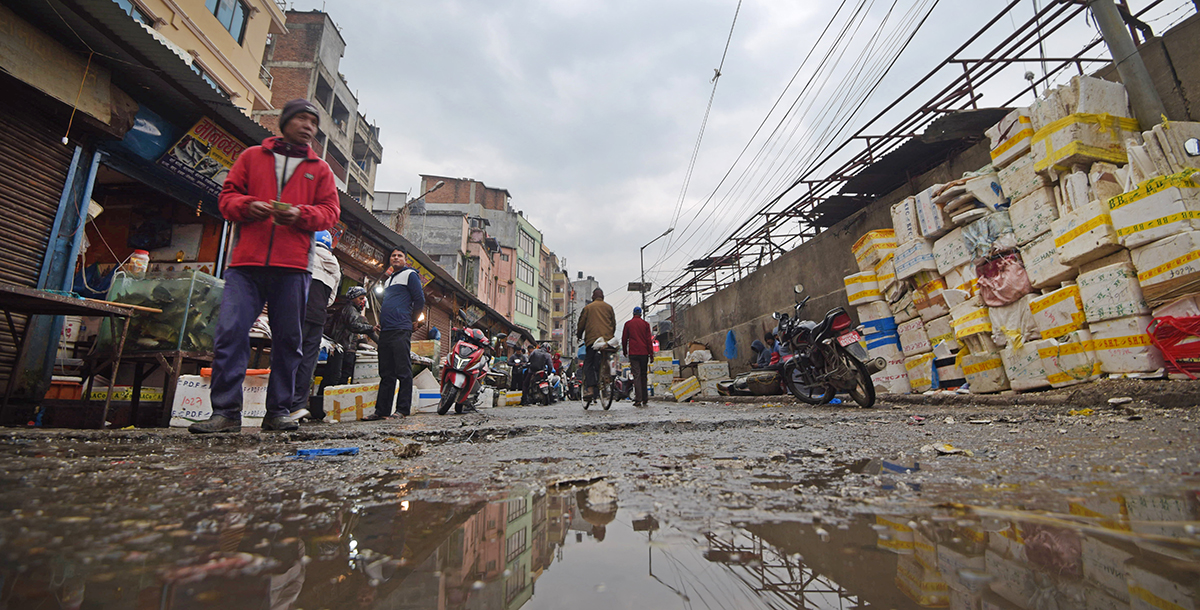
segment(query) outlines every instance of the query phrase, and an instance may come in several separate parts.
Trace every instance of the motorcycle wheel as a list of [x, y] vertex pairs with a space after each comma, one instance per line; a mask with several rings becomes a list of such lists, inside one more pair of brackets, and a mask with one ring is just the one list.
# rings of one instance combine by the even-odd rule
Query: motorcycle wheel
[[455, 405], [458, 394], [458, 388], [452, 385], [448, 385], [446, 390], [443, 391], [437, 413], [440, 415], [444, 415], [449, 411], [451, 407]]
[[849, 390], [848, 394], [862, 408], [872, 408], [876, 398], [875, 387], [865, 364], [850, 354], [847, 350], [839, 348], [839, 355], [850, 369], [855, 372], [856, 381], [854, 387]]
[[822, 405], [827, 403], [833, 398], [835, 393], [833, 388], [827, 385], [811, 386], [806, 385], [802, 375], [797, 367], [789, 362], [783, 372], [784, 383], [791, 394], [799, 401], [812, 405]]

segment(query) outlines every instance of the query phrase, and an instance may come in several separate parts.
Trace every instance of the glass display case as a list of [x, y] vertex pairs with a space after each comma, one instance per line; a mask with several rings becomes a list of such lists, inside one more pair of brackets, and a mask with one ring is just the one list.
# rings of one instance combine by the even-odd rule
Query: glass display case
[[[161, 309], [162, 313], [137, 312], [127, 321], [130, 325], [125, 347], [125, 353], [153, 351], [211, 352], [213, 348], [213, 335], [225, 281], [199, 271], [150, 273], [141, 279], [136, 279], [118, 271], [106, 296], [108, 301]], [[114, 345], [113, 322], [106, 320], [97, 339], [97, 348], [103, 350], [112, 349]]]

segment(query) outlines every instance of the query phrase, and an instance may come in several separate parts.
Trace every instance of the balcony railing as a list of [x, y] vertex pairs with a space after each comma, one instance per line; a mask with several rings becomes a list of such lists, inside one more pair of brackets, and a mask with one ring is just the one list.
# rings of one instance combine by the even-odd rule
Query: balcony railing
[[325, 159], [335, 175], [344, 182], [347, 180], [347, 175], [346, 168], [334, 158], [332, 154], [327, 154]]
[[259, 76], [261, 81], [268, 87], [268, 89], [272, 87], [273, 83], [273, 76], [265, 65], [260, 65], [260, 72]]

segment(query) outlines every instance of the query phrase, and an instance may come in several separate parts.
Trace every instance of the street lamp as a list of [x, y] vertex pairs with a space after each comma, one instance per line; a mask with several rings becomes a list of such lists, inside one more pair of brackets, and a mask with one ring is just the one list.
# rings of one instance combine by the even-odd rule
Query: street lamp
[[646, 314], [646, 289], [644, 269], [644, 252], [645, 248], [672, 232], [674, 227], [671, 227], [655, 238], [641, 247], [640, 249], [639, 256], [641, 271], [641, 278], [640, 282], [641, 294], [641, 303], [644, 317]]

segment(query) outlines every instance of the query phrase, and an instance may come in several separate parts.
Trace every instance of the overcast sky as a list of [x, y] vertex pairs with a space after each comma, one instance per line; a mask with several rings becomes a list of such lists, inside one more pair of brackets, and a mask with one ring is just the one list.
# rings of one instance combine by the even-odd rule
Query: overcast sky
[[[1000, 3], [960, 0], [848, 0], [835, 20], [838, 2], [807, 0], [743, 0], [697, 0], [440, 0], [429, 2], [380, 0], [292, 1], [296, 10], [325, 8], [348, 43], [340, 68], [369, 120], [379, 125], [384, 152], [375, 189], [414, 192], [423, 173], [471, 178], [511, 192], [513, 205], [542, 230], [546, 245], [566, 260], [569, 271], [597, 277], [622, 321], [638, 299], [624, 288], [639, 277], [639, 247], [664, 232], [678, 215], [676, 232], [646, 249], [647, 279], [658, 285], [674, 278], [686, 261], [703, 256], [778, 191], [777, 185], [792, 180], [812, 146], [852, 132], [950, 54], [999, 10]], [[792, 122], [772, 152], [754, 163], [736, 160], [781, 95], [786, 109], [810, 81], [810, 113]], [[834, 96], [863, 86], [880, 82], [857, 117], [823, 124], [818, 112], [836, 105]], [[831, 20], [835, 31], [852, 22], [823, 74], [811, 58], [789, 89], [788, 85]], [[678, 211], [681, 191], [736, 10], [737, 19], [687, 193]], [[1072, 53], [1096, 35], [1094, 27], [1081, 21], [1055, 37], [1046, 54]], [[1033, 15], [1033, 0], [1027, 0], [997, 23], [977, 48], [1008, 34]], [[1191, 0], [1167, 0], [1151, 22], [1157, 31], [1193, 11]], [[981, 104], [999, 105], [1023, 84], [1021, 73], [1032, 66], [1019, 66], [1008, 80], [995, 84]], [[928, 19], [885, 77], [883, 60], [892, 56], [921, 17], [931, 10]], [[863, 74], [853, 71], [858, 57], [880, 60]], [[775, 109], [767, 129], [779, 123], [783, 110]], [[720, 189], [717, 184], [732, 167], [735, 171]], [[831, 47], [824, 43], [814, 51], [817, 58]], [[1135, 12], [1148, 2], [1131, 0]], [[760, 135], [748, 156], [762, 147]]]

